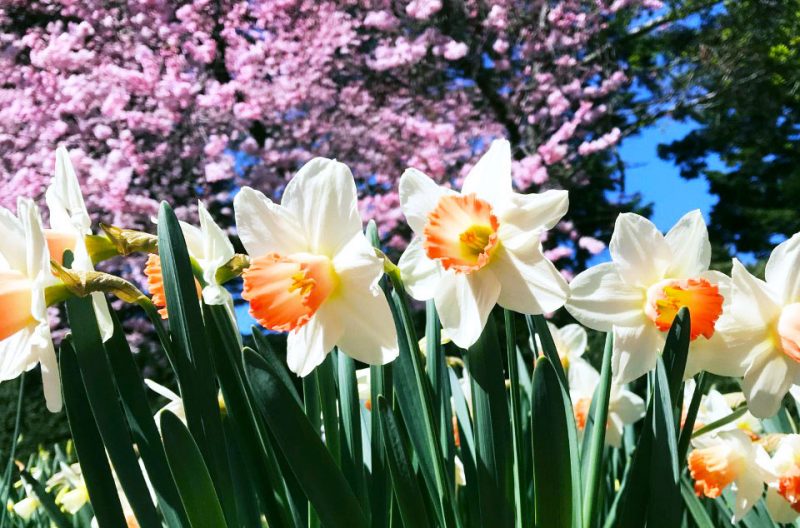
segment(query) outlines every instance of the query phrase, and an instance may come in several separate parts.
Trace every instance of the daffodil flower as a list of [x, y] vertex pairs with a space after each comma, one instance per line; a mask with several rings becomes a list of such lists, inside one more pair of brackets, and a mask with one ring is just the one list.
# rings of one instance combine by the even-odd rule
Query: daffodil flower
[[242, 297], [250, 302], [250, 314], [263, 326], [271, 330], [288, 332], [287, 359], [289, 368], [301, 377], [309, 374], [335, 346], [353, 358], [368, 364], [385, 364], [398, 356], [397, 338], [388, 303], [379, 286], [384, 266], [362, 231], [362, 221], [358, 211], [355, 182], [347, 166], [334, 160], [315, 158], [306, 164], [287, 185], [280, 205], [274, 203], [261, 193], [245, 186], [237, 195], [234, 202], [237, 228], [242, 242], [250, 256], [250, 266], [243, 274], [244, 285]]
[[[734, 408], [745, 402], [742, 392], [738, 392], [722, 394], [712, 387], [701, 399], [693, 429], [696, 430], [727, 417], [732, 413]], [[748, 411], [738, 418], [705, 434], [713, 434], [719, 431], [739, 429], [747, 433], [753, 440], [757, 439], [762, 431], [762, 424]], [[684, 388], [682, 424], [696, 388], [695, 381], [690, 379], [685, 382]]]
[[[60, 146], [56, 152], [55, 175], [45, 195], [50, 217], [50, 228], [44, 230], [51, 258], [61, 263], [66, 250], [72, 251], [74, 258], [71, 268], [80, 271], [93, 271], [94, 267], [85, 244], [85, 236], [91, 234], [91, 220], [85, 205], [77, 177], [66, 149]], [[106, 300], [102, 293], [95, 292], [91, 296], [101, 334], [104, 341], [110, 339], [113, 333], [113, 323]]]
[[[589, 364], [582, 356], [586, 353], [588, 345], [588, 339], [586, 331], [581, 325], [575, 324], [569, 324], [560, 328], [549, 322], [547, 324], [559, 358], [565, 371], [569, 369], [571, 365], [578, 363]], [[536, 342], [536, 349], [541, 350], [542, 348], [541, 341], [538, 334], [534, 334], [534, 338]]]
[[154, 420], [160, 431], [161, 423], [160, 417], [163, 412], [168, 411], [175, 415], [186, 425], [187, 421], [185, 410], [181, 397], [168, 388], [150, 379], [145, 378], [144, 381], [148, 388], [157, 394], [167, 399], [167, 403], [154, 414]]
[[581, 323], [596, 330], [614, 333], [612, 372], [617, 383], [627, 383], [655, 368], [658, 355], [662, 351], [667, 332], [681, 307], [688, 307], [691, 319], [691, 341], [686, 376], [703, 369], [722, 375], [741, 375], [741, 358], [707, 353], [707, 349], [724, 347], [724, 342], [717, 331], [725, 325], [723, 306], [729, 279], [721, 273], [708, 271], [711, 249], [705, 223], [699, 210], [683, 216], [665, 236], [648, 220], [636, 214], [626, 213], [618, 216], [609, 248], [612, 261], [595, 266], [579, 274], [571, 283], [571, 296], [565, 308]]
[[694, 447], [688, 458], [688, 465], [697, 495], [712, 498], [718, 498], [724, 489], [731, 484], [735, 485], [736, 497], [732, 522], [736, 523], [743, 518], [761, 497], [764, 489], [764, 483], [774, 480], [774, 470], [769, 456], [761, 445], [753, 443], [747, 434], [740, 430], [730, 430], [711, 435], [704, 435], [694, 439], [692, 443]]
[[47, 480], [47, 491], [58, 490], [54, 501], [70, 514], [74, 515], [85, 505], [89, 502], [89, 496], [80, 465], [76, 463], [69, 465], [59, 461], [60, 469]]
[[[216, 276], [218, 269], [227, 263], [234, 257], [235, 253], [233, 246], [223, 230], [216, 224], [203, 203], [198, 202], [199, 228], [181, 220], [180, 225], [189, 253], [195, 260], [201, 268], [204, 287], [195, 279], [195, 284], [198, 294], [198, 298], [202, 297], [207, 305], [225, 305], [233, 318], [233, 300], [230, 294], [217, 280]], [[150, 253], [144, 271], [147, 281], [148, 290], [152, 297], [153, 304], [159, 307], [159, 312], [164, 319], [168, 317], [160, 257]]]
[[794, 434], [782, 435], [772, 456], [772, 463], [776, 478], [770, 483], [767, 491], [766, 504], [771, 517], [775, 522], [791, 524], [800, 516], [800, 435]]
[[[636, 422], [645, 416], [645, 403], [639, 396], [623, 387], [612, 383], [609, 399], [608, 417], [605, 440], [606, 445], [614, 447], [620, 447], [623, 433], [625, 426]], [[575, 419], [579, 434], [583, 434], [587, 421], [592, 399], [600, 379], [599, 373], [585, 360], [571, 363], [568, 370], [568, 381]]]
[[739, 330], [735, 340], [731, 340], [730, 353], [737, 357], [743, 357], [744, 373], [742, 388], [748, 403], [748, 408], [756, 417], [765, 418], [773, 415], [778, 411], [781, 401], [792, 385], [800, 382], [800, 233], [795, 235], [774, 249], [768, 261], [765, 272], [766, 282], [756, 278], [737, 260], [733, 261], [731, 296], [731, 314]]
[[460, 192], [440, 186], [420, 171], [409, 169], [400, 178], [399, 191], [402, 210], [415, 236], [398, 263], [410, 296], [418, 300], [433, 299], [444, 329], [458, 347], [467, 348], [477, 341], [495, 304], [520, 313], [539, 314], [553, 311], [563, 306], [568, 294], [567, 283], [552, 263], [543, 256], [540, 239], [542, 233], [556, 224], [566, 212], [568, 205], [567, 191], [556, 190], [525, 195], [514, 193], [512, 188], [510, 144], [499, 139], [469, 172]]
[[5, 208], [0, 208], [0, 311], [3, 315], [0, 319], [0, 381], [10, 380], [40, 364], [43, 386], [47, 407], [51, 412], [58, 412], [62, 405], [58, 367], [50, 330], [45, 294], [45, 289], [56, 282], [50, 270], [50, 257], [38, 209], [30, 199], [19, 198], [17, 218]]

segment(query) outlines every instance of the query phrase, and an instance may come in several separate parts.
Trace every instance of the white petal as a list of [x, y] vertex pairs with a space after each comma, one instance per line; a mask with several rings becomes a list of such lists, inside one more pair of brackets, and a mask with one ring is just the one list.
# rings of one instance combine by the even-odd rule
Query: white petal
[[656, 367], [658, 356], [663, 346], [665, 337], [650, 321], [643, 319], [639, 326], [633, 327], [614, 326], [613, 330], [614, 336], [614, 344], [612, 360], [612, 373], [615, 384], [623, 384], [633, 381]]
[[21, 330], [1, 341], [0, 342], [0, 381], [7, 381], [15, 378], [24, 372], [33, 368], [38, 361], [38, 357], [32, 349], [33, 328], [29, 327]]
[[500, 282], [501, 288], [500, 295], [497, 301], [504, 308], [521, 313], [530, 314], [539, 314], [552, 312], [564, 305], [569, 293], [569, 288], [565, 280], [552, 263], [536, 247], [524, 252], [513, 252], [501, 244], [495, 251], [489, 267]]
[[146, 378], [144, 380], [145, 385], [151, 390], [157, 394], [167, 399], [172, 402], [177, 401], [181, 401], [181, 398], [174, 392], [168, 388], [150, 379]]
[[786, 304], [800, 300], [800, 232], [775, 247], [767, 263], [765, 273], [766, 282], [770, 285], [771, 289], [780, 294], [782, 299]]
[[753, 276], [737, 259], [733, 259], [731, 290], [732, 303], [731, 308], [731, 313], [739, 322], [751, 327], [759, 326], [764, 327], [771, 325], [775, 318], [779, 316], [781, 310], [779, 298], [766, 283]]
[[506, 140], [494, 140], [487, 151], [470, 171], [464, 180], [462, 188], [462, 194], [474, 193], [480, 198], [485, 200], [495, 207], [499, 207], [513, 192], [511, 174], [511, 156], [510, 143]]
[[685, 380], [701, 371], [707, 371], [722, 376], [739, 377], [743, 375], [745, 370], [746, 359], [750, 351], [750, 345], [743, 346], [738, 335], [741, 330], [738, 326], [729, 324], [734, 318], [723, 316], [717, 321], [715, 334], [708, 340], [701, 336], [691, 343], [684, 375]]
[[199, 202], [199, 212], [200, 230], [202, 234], [202, 256], [204, 268], [204, 279], [209, 284], [216, 284], [216, 273], [218, 268], [224, 265], [234, 257], [235, 253], [233, 246], [225, 232], [219, 227], [202, 202]]
[[428, 258], [421, 237], [415, 237], [403, 253], [398, 263], [403, 281], [407, 291], [415, 300], [424, 301], [433, 298], [440, 283], [442, 271], [440, 264], [435, 260]]
[[362, 223], [357, 206], [357, 192], [354, 180], [349, 168], [342, 163], [324, 158], [314, 158], [303, 166], [287, 186], [283, 194], [281, 205], [293, 213], [305, 235], [311, 253], [332, 257], [357, 233], [362, 231]]
[[630, 326], [638, 323], [642, 319], [645, 299], [645, 291], [622, 281], [614, 263], [603, 263], [588, 269], [575, 277], [570, 284], [570, 295], [565, 308], [580, 322], [587, 327], [609, 333], [614, 325]]
[[308, 244], [296, 218], [289, 211], [274, 203], [262, 193], [249, 187], [243, 187], [235, 196], [234, 201], [235, 219], [239, 236], [248, 254], [255, 258], [273, 252], [285, 255], [308, 251]]
[[734, 524], [743, 518], [761, 498], [764, 488], [763, 482], [759, 476], [747, 471], [743, 471], [735, 481], [736, 487], [736, 496], [733, 519]]
[[344, 353], [357, 360], [372, 365], [382, 365], [392, 361], [398, 356], [399, 351], [396, 331], [390, 309], [386, 297], [379, 288], [369, 289], [363, 283], [359, 289], [351, 287], [345, 290], [336, 298], [327, 301], [336, 305], [331, 308], [336, 310], [343, 323], [344, 331], [337, 344]]
[[203, 248], [204, 244], [204, 236], [199, 228], [181, 220], [179, 223], [184, 237], [188, 252], [196, 259], [204, 259], [205, 256]]
[[592, 365], [582, 358], [569, 362], [567, 373], [569, 389], [580, 397], [585, 397], [592, 398], [600, 379], [600, 374]]
[[586, 331], [583, 327], [577, 324], [568, 324], [558, 330], [562, 342], [566, 350], [567, 355], [571, 360], [580, 357], [585, 353], [588, 346], [588, 339]]
[[[38, 283], [42, 287], [55, 282], [50, 270], [50, 256], [42, 226], [38, 207], [29, 199], [21, 197], [18, 201], [18, 214], [24, 230], [26, 254], [27, 276]], [[40, 321], [47, 321], [43, 292], [39, 295], [34, 295], [32, 311], [35, 318]]]
[[334, 267], [342, 282], [342, 289], [355, 288], [364, 290], [376, 287], [383, 274], [383, 260], [377, 256], [373, 247], [362, 232], [358, 232], [345, 244], [332, 261]]
[[775, 488], [769, 486], [766, 496], [766, 503], [767, 509], [774, 522], [789, 524], [794, 522], [800, 514], [792, 508], [791, 504], [786, 499], [781, 496]]
[[0, 269], [12, 269], [27, 275], [27, 269], [25, 243], [25, 233], [22, 224], [16, 216], [7, 209], [0, 207]]
[[567, 212], [569, 205], [569, 198], [567, 190], [549, 190], [542, 193], [519, 194], [514, 192], [511, 196], [507, 206], [497, 213], [500, 224], [509, 223], [524, 231], [533, 231], [539, 229], [550, 229], [556, 225]]
[[56, 161], [54, 177], [46, 192], [45, 198], [50, 212], [50, 225], [53, 229], [64, 230], [74, 230], [83, 235], [91, 233], [91, 220], [86, 208], [78, 180], [67, 151], [64, 147], [59, 147], [56, 152]]
[[410, 168], [405, 171], [399, 180], [399, 198], [402, 210], [408, 224], [416, 234], [421, 235], [428, 220], [428, 216], [436, 207], [441, 197], [447, 194], [455, 194], [450, 190], [439, 186], [429, 177], [420, 171]]
[[645, 288], [662, 279], [672, 260], [672, 253], [666, 240], [660, 231], [650, 221], [643, 217], [632, 213], [623, 213], [618, 216], [610, 243], [609, 248], [613, 262], [617, 265], [617, 269], [620, 276], [628, 284]]
[[634, 393], [623, 388], [616, 386], [612, 388], [612, 397], [613, 403], [610, 404], [614, 414], [618, 416], [623, 423], [627, 424], [631, 424], [636, 422], [644, 417], [646, 412], [646, 407], [643, 399]]
[[325, 302], [310, 321], [298, 330], [290, 332], [287, 339], [287, 362], [289, 369], [300, 377], [304, 377], [312, 372], [325, 358], [341, 337], [343, 332], [343, 327], [335, 313], [328, 312]]
[[489, 268], [484, 268], [478, 272], [469, 275], [455, 272], [443, 273], [439, 289], [434, 297], [435, 305], [441, 321], [443, 329], [456, 345], [465, 349], [470, 347], [477, 341], [481, 334], [491, 311], [500, 295], [500, 283]]
[[622, 436], [624, 429], [624, 424], [617, 415], [611, 414], [608, 418], [605, 439], [605, 445], [617, 448], [621, 447], [622, 440]]
[[697, 209], [684, 215], [670, 230], [665, 237], [672, 252], [672, 263], [666, 273], [668, 277], [682, 278], [695, 277], [708, 269], [711, 258], [711, 247], [708, 236], [707, 228], [701, 212]]
[[742, 388], [748, 403], [748, 409], [755, 417], [763, 419], [775, 415], [779, 409], [783, 398], [796, 380], [797, 374], [797, 366], [790, 363], [792, 361], [776, 350], [771, 353], [767, 351], [761, 353], [749, 367], [743, 377]]
[[47, 339], [45, 346], [39, 350], [43, 390], [47, 407], [49, 411], [55, 413], [60, 411], [62, 407], [62, 399], [60, 377], [54, 347], [51, 339], [49, 335], [50, 331], [46, 327]]

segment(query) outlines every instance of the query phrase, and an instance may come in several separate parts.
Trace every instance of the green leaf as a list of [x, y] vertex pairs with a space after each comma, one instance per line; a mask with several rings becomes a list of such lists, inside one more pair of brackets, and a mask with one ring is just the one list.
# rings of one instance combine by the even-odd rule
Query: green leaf
[[342, 469], [355, 494], [359, 499], [365, 512], [370, 511], [364, 472], [364, 459], [362, 445], [361, 415], [355, 371], [355, 364], [353, 359], [340, 351], [338, 355], [338, 382], [341, 419], [341, 429], [344, 441], [342, 448]]
[[680, 485], [680, 491], [691, 517], [699, 528], [714, 528], [714, 524], [708, 513], [699, 499], [694, 492], [691, 485], [684, 479], [682, 479]]
[[678, 458], [681, 468], [685, 463], [696, 419], [702, 398], [708, 390], [708, 377], [704, 371], [695, 377], [695, 389], [687, 410], [686, 417], [679, 435], [678, 448]]
[[565, 396], [557, 372], [549, 358], [545, 356], [538, 359], [534, 370], [533, 381], [532, 424], [536, 526], [545, 528], [567, 528], [572, 526], [580, 504], [573, 504], [573, 486], [579, 486], [581, 482], [574, 482], [571, 467], [573, 463], [571, 459], [577, 452], [575, 438], [571, 439], [563, 404]]
[[262, 433], [256, 412], [247, 392], [247, 386], [241, 362], [241, 350], [225, 306], [210, 306], [203, 304], [208, 333], [217, 373], [230, 421], [229, 431], [237, 433], [232, 436], [228, 434], [229, 442], [234, 443], [239, 451], [238, 455], [245, 463], [245, 468], [256, 491], [264, 505], [268, 522], [281, 526], [289, 526], [292, 522], [291, 515], [288, 509], [288, 494], [285, 488], [280, 469], [267, 435]]
[[104, 345], [131, 430], [132, 438], [136, 444], [168, 526], [179, 528], [187, 524], [187, 518], [169, 468], [160, 434], [153, 418], [153, 413], [148, 403], [148, 399], [144, 383], [120, 324], [115, 313], [111, 311], [114, 327], [114, 334]]
[[522, 474], [524, 459], [522, 452], [523, 424], [520, 383], [517, 359], [517, 350], [515, 334], [514, 313], [508, 310], [504, 309], [505, 336], [507, 360], [510, 384], [512, 449], [513, 457], [512, 469], [513, 473], [514, 511], [515, 527], [520, 528], [529, 523], [527, 512], [527, 502], [524, 496], [524, 486]]
[[493, 319], [491, 315], [478, 341], [467, 352], [467, 365], [470, 374], [475, 425], [475, 443], [477, 455], [479, 496], [482, 523], [486, 526], [509, 526], [513, 524], [513, 513], [508, 499], [511, 495], [508, 488], [510, 473], [511, 454], [509, 449], [512, 442], [509, 426], [510, 419], [506, 394], [501, 351]]
[[60, 349], [60, 368], [66, 413], [72, 437], [94, 512], [100, 526], [127, 526], [114, 480], [102, 440], [90, 408], [74, 349], [71, 336], [67, 336], [62, 342]]
[[285, 358], [281, 359], [270, 344], [265, 336], [258, 327], [253, 326], [251, 332], [254, 337], [255, 344], [258, 352], [266, 361], [272, 365], [276, 373], [299, 405], [303, 405], [299, 394], [285, 363]]
[[271, 432], [303, 489], [326, 528], [366, 528], [368, 524], [355, 495], [320, 438], [271, 365], [253, 351], [245, 350], [244, 356], [247, 375], [260, 404], [260, 410]]
[[171, 470], [177, 485], [192, 528], [219, 528], [228, 526], [208, 470], [197, 445], [185, 425], [172, 412], [166, 411], [161, 414], [161, 426], [164, 439], [164, 445]]
[[392, 480], [393, 490], [398, 502], [401, 516], [406, 526], [423, 528], [432, 526], [426, 515], [426, 510], [411, 463], [398, 427], [397, 420], [384, 398], [379, 395], [378, 402], [378, 410], [384, 438], [388, 464]]
[[20, 469], [20, 475], [22, 480], [32, 488], [42, 507], [45, 511], [52, 522], [59, 528], [72, 528], [72, 524], [63, 512], [59, 508], [56, 504], [53, 496], [46, 491], [45, 487], [26, 470]]
[[108, 361], [95, 316], [91, 297], [82, 298], [74, 297], [66, 301], [68, 318], [72, 331], [75, 351], [89, 403], [102, 439], [116, 473], [139, 523], [143, 527], [161, 527], [161, 522], [151, 498], [147, 484], [141, 472], [138, 459], [133, 448], [131, 436], [120, 403], [113, 372]]
[[587, 423], [584, 434], [590, 437], [589, 451], [584, 455], [587, 466], [583, 499], [583, 520], [585, 528], [592, 526], [598, 509], [598, 498], [600, 490], [606, 430], [606, 426], [608, 419], [608, 411], [611, 388], [611, 361], [613, 346], [613, 333], [607, 333], [606, 338], [599, 382], [593, 400], [592, 418], [591, 423]]
[[219, 410], [214, 365], [210, 354], [190, 258], [179, 222], [171, 208], [166, 202], [162, 202], [159, 212], [158, 225], [158, 242], [170, 328], [173, 339], [176, 362], [176, 372], [189, 428], [201, 452], [211, 474], [227, 520], [232, 525], [236, 525], [236, 507], [233, 495], [233, 485], [225, 445]]
[[[319, 391], [319, 400], [322, 411], [323, 421], [323, 429], [325, 433], [325, 443], [337, 466], [341, 467], [341, 444], [340, 440], [338, 398], [335, 383], [336, 383], [334, 365], [335, 351], [327, 355], [325, 359], [315, 370], [312, 374], [316, 377], [317, 387]], [[273, 368], [273, 372], [277, 374], [277, 370]]]

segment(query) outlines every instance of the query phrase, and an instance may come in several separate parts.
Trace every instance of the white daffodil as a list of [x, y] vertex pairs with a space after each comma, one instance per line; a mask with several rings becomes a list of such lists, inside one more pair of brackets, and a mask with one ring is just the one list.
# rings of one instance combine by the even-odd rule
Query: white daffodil
[[183, 403], [181, 397], [168, 388], [150, 379], [143, 379], [149, 389], [168, 400], [166, 404], [155, 413], [154, 420], [160, 431], [161, 423], [160, 416], [163, 412], [168, 411], [175, 415], [186, 425], [187, 420]]
[[289, 368], [301, 377], [309, 374], [335, 346], [353, 358], [368, 364], [385, 364], [398, 356], [397, 336], [388, 303], [379, 286], [384, 266], [363, 233], [354, 180], [347, 166], [334, 160], [315, 158], [306, 164], [287, 185], [280, 205], [274, 203], [261, 193], [245, 186], [237, 195], [234, 202], [236, 222], [240, 238], [251, 258], [250, 266], [243, 274], [244, 284], [242, 297], [250, 302], [250, 313], [265, 328], [278, 331], [288, 331], [287, 360]]
[[658, 356], [663, 348], [667, 332], [681, 307], [689, 307], [691, 322], [691, 342], [686, 375], [705, 369], [721, 375], [741, 375], [741, 358], [708, 353], [707, 349], [723, 349], [724, 343], [717, 330], [724, 326], [723, 305], [729, 281], [724, 274], [708, 271], [711, 254], [706, 225], [699, 210], [683, 216], [665, 237], [649, 220], [629, 212], [618, 216], [609, 247], [612, 261], [595, 266], [579, 274], [571, 283], [571, 296], [565, 308], [580, 322], [590, 328], [614, 334], [612, 372], [617, 383], [627, 383], [655, 368]]
[[[586, 331], [583, 327], [577, 324], [569, 324], [559, 328], [553, 324], [548, 322], [548, 327], [563, 367], [567, 371], [573, 363], [583, 363], [588, 364], [583, 357], [588, 347], [588, 339]], [[538, 334], [534, 334], [537, 350], [542, 349], [541, 341]]]
[[55, 500], [56, 504], [60, 505], [64, 510], [73, 515], [77, 513], [81, 508], [89, 502], [89, 496], [80, 465], [76, 463], [69, 465], [59, 462], [60, 469], [49, 478], [47, 482], [47, 491], [57, 490]]
[[0, 381], [10, 380], [40, 364], [45, 398], [48, 409], [52, 412], [58, 412], [62, 405], [60, 382], [55, 351], [51, 335], [45, 296], [45, 289], [56, 282], [50, 271], [50, 257], [38, 210], [30, 199], [20, 198], [18, 202], [18, 218], [4, 208], [0, 208], [0, 311], [3, 315], [0, 319]]
[[794, 434], [781, 435], [776, 449], [772, 456], [772, 463], [776, 478], [769, 483], [766, 500], [767, 508], [773, 520], [780, 523], [793, 523], [800, 514], [800, 435]]
[[[735, 407], [744, 402], [744, 398], [742, 392], [723, 394], [712, 388], [701, 399], [700, 404], [694, 426], [695, 430], [711, 424], [730, 415]], [[755, 439], [762, 433], [762, 424], [748, 411], [735, 420], [719, 427], [713, 431], [705, 434], [712, 434], [717, 431], [740, 429]], [[683, 409], [684, 419], [695, 390], [695, 383], [693, 379], [688, 379], [684, 386]]]
[[[91, 220], [85, 205], [77, 177], [65, 147], [59, 147], [56, 152], [56, 163], [54, 177], [46, 192], [45, 196], [50, 216], [50, 228], [44, 230], [51, 258], [62, 263], [64, 251], [71, 250], [74, 257], [71, 268], [80, 271], [94, 271], [94, 266], [85, 244], [85, 236], [91, 234]], [[91, 297], [103, 341], [110, 339], [113, 333], [113, 323], [106, 300], [101, 292], [94, 292]]]
[[[181, 221], [180, 226], [189, 253], [199, 265], [203, 273], [204, 288], [195, 278], [195, 286], [199, 296], [209, 305], [225, 305], [231, 317], [235, 321], [232, 295], [217, 281], [216, 275], [219, 268], [229, 262], [236, 255], [233, 246], [223, 230], [216, 224], [203, 203], [198, 202], [198, 211], [200, 227]], [[164, 319], [168, 318], [160, 257], [155, 254], [149, 254], [144, 273], [147, 278], [147, 286], [155, 306], [159, 307], [159, 312]]]
[[772, 416], [778, 411], [782, 399], [793, 384], [800, 384], [800, 232], [775, 248], [768, 261], [765, 272], [766, 282], [756, 278], [737, 260], [733, 261], [731, 296], [731, 310], [732, 318], [739, 330], [730, 347], [734, 356], [743, 356], [744, 376], [742, 386], [750, 411], [756, 416], [762, 418]]
[[13, 505], [12, 509], [16, 515], [26, 521], [30, 520], [33, 514], [38, 510], [41, 505], [40, 500], [34, 495], [26, 497], [15, 503]]
[[471, 170], [464, 180], [461, 192], [439, 186], [426, 175], [414, 169], [407, 169], [400, 179], [399, 192], [402, 210], [415, 236], [398, 263], [410, 296], [418, 300], [433, 299], [444, 330], [457, 346], [467, 348], [477, 341], [495, 304], [520, 313], [539, 314], [556, 310], [564, 304], [568, 293], [566, 282], [552, 263], [542, 253], [540, 238], [544, 231], [553, 227], [568, 210], [568, 195], [566, 191], [552, 190], [539, 194], [518, 195], [512, 191], [510, 146], [506, 140], [493, 141], [488, 151]]
[[740, 430], [730, 430], [711, 435], [703, 435], [691, 441], [694, 447], [688, 458], [688, 464], [691, 476], [695, 481], [695, 491], [698, 495], [713, 498], [719, 497], [724, 489], [731, 484], [735, 485], [736, 497], [732, 522], [736, 523], [746, 515], [755, 503], [761, 498], [764, 488], [764, 483], [774, 480], [774, 471], [769, 456], [761, 445], [753, 443], [747, 434]]
[[[609, 400], [608, 417], [605, 440], [606, 445], [614, 447], [620, 447], [625, 425], [632, 424], [644, 417], [645, 413], [645, 405], [643, 400], [637, 395], [623, 387], [612, 383]], [[571, 363], [568, 372], [568, 381], [575, 419], [579, 434], [583, 434], [588, 418], [592, 399], [600, 379], [599, 373], [586, 361], [582, 359], [580, 361]]]

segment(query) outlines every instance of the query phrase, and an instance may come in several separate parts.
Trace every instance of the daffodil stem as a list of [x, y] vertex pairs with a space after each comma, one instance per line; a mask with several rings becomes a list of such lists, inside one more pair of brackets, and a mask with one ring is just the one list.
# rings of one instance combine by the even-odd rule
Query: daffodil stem
[[513, 477], [515, 505], [515, 528], [522, 528], [524, 517], [524, 505], [521, 473], [523, 460], [522, 455], [522, 447], [521, 428], [522, 418], [519, 375], [516, 354], [516, 337], [514, 317], [514, 313], [504, 308], [505, 334], [511, 397], [511, 415], [513, 462]]
[[705, 395], [708, 389], [707, 377], [705, 372], [701, 372], [695, 379], [695, 389], [691, 401], [687, 410], [686, 418], [680, 432], [678, 443], [678, 464], [682, 467], [685, 462], [691, 438], [702, 397]]
[[0, 514], [0, 528], [4, 528], [8, 508], [6, 508], [9, 496], [11, 484], [11, 475], [20, 431], [25, 377], [26, 373], [24, 371], [20, 376], [15, 422], [8, 462], [4, 473], [3, 482], [2, 514]]
[[611, 361], [613, 346], [613, 333], [607, 333], [601, 369], [600, 378], [594, 398], [594, 410], [591, 443], [589, 447], [588, 460], [585, 490], [583, 500], [583, 524], [585, 528], [589, 528], [593, 525], [596, 504], [600, 501], [596, 500], [599, 490], [603, 460], [610, 393]]
[[697, 430], [692, 432], [691, 437], [694, 438], [715, 430], [734, 421], [746, 413], [748, 409], [746, 405], [741, 406], [728, 415], [705, 426]]

